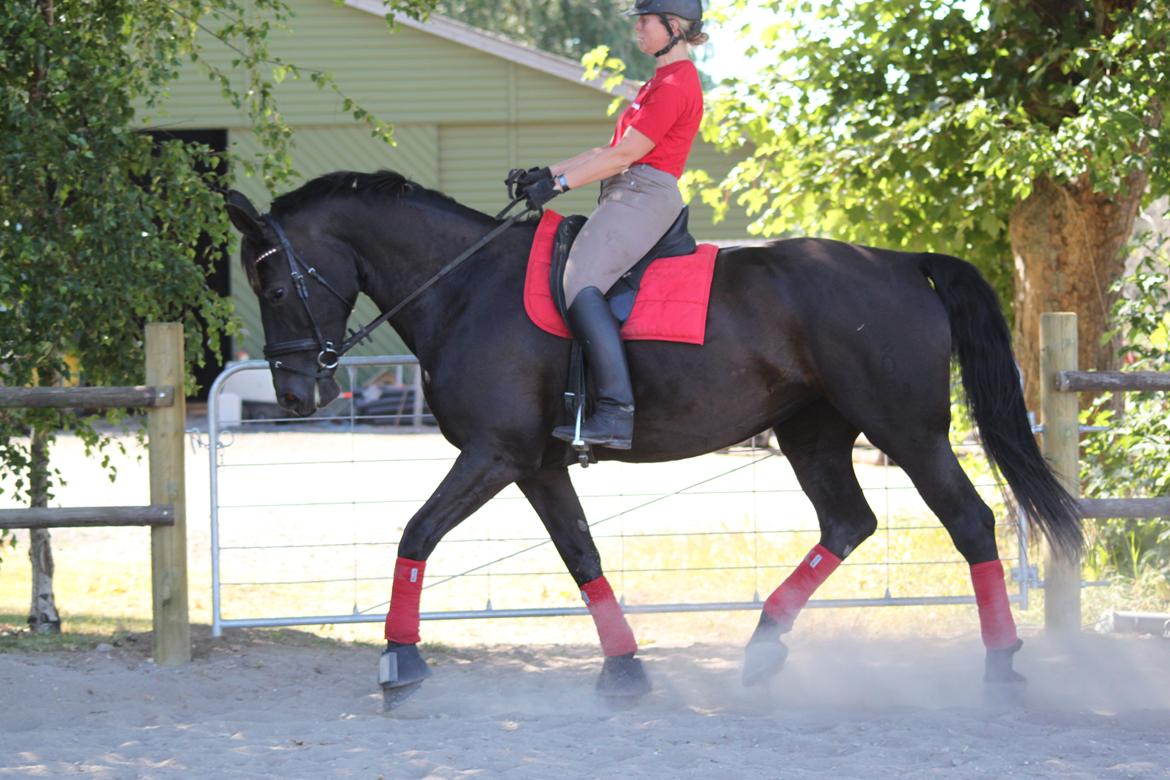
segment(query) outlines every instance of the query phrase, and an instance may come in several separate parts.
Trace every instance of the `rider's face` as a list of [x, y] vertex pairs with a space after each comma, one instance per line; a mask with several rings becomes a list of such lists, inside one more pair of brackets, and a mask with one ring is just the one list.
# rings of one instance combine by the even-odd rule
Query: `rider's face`
[[[651, 55], [665, 47], [670, 41], [671, 34], [656, 14], [643, 14], [636, 17], [635, 30], [638, 45], [640, 50], [645, 53]], [[677, 23], [672, 20], [672, 25]]]

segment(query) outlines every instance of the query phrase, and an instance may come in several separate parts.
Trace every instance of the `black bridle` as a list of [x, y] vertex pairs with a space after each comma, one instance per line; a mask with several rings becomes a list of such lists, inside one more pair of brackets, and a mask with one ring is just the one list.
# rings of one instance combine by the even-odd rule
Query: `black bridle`
[[[352, 304], [321, 276], [314, 266], [306, 266], [300, 259], [277, 220], [269, 214], [262, 217], [272, 229], [280, 242], [280, 246], [272, 248], [258, 257], [256, 263], [282, 250], [288, 262], [293, 285], [313, 328], [314, 337], [282, 341], [264, 346], [264, 354], [273, 371], [280, 369], [307, 376], [317, 380], [332, 376], [346, 348], [344, 344], [340, 350], [329, 340], [325, 339], [309, 302], [308, 278], [315, 280], [347, 307], [347, 319], [352, 310]], [[317, 360], [318, 371], [311, 372], [286, 365], [276, 358], [290, 354], [318, 349]]]
[[[318, 381], [332, 377], [342, 356], [364, 340], [379, 326], [415, 300], [427, 290], [497, 236], [533, 210], [528, 207], [503, 222], [450, 262], [397, 304], [366, 325], [354, 331], [338, 346], [325, 338], [309, 303], [308, 279], [313, 279], [344, 304], [347, 309], [346, 320], [352, 312], [354, 306], [320, 275], [316, 268], [305, 264], [296, 253], [282, 227], [270, 213], [262, 217], [272, 229], [281, 243], [258, 256], [256, 263], [282, 250], [287, 258], [294, 287], [313, 328], [313, 338], [292, 339], [264, 345], [264, 355], [273, 371], [282, 370], [306, 376]], [[317, 350], [317, 371], [312, 372], [290, 366], [275, 358], [285, 355]], [[495, 218], [501, 219], [525, 198], [518, 195]]]

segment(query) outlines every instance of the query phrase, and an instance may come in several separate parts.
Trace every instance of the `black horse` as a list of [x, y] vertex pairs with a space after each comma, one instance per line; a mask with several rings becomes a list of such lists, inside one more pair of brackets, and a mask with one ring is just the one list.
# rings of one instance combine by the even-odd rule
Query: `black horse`
[[[904, 469], [972, 568], [999, 566], [992, 513], [967, 478], [949, 445], [951, 355], [957, 355], [970, 406], [990, 460], [997, 465], [1030, 520], [1057, 548], [1075, 555], [1083, 542], [1075, 503], [1051, 475], [1030, 431], [1007, 327], [992, 289], [970, 264], [948, 256], [877, 249], [826, 240], [803, 238], [720, 251], [716, 264], [704, 346], [634, 341], [627, 346], [638, 411], [631, 451], [598, 450], [599, 458], [641, 463], [680, 459], [724, 448], [770, 427], [817, 512], [822, 540], [803, 566], [845, 557], [875, 531], [877, 523], [852, 469], [851, 450], [860, 432]], [[603, 582], [601, 562], [567, 471], [577, 455], [549, 434], [561, 421], [570, 343], [536, 328], [523, 310], [522, 287], [535, 221], [517, 222], [390, 317], [390, 322], [420, 361], [426, 397], [444, 436], [461, 451], [449, 473], [403, 531], [390, 614], [405, 625], [383, 653], [383, 689], [413, 690], [430, 672], [416, 648], [421, 567], [443, 536], [506, 486], [515, 482], [530, 501], [578, 585]], [[386, 312], [423, 288], [447, 262], [502, 223], [395, 174], [337, 172], [277, 198], [264, 217], [238, 192], [228, 194], [228, 214], [243, 236], [241, 260], [259, 300], [277, 398], [290, 413], [309, 415], [337, 395], [331, 373], [353, 303], [361, 290]], [[1018, 647], [1000, 569], [985, 580], [998, 595], [984, 599], [976, 578], [989, 682], [1022, 682], [1011, 666]], [[595, 613], [607, 657], [598, 687], [613, 693], [639, 693], [648, 687], [629, 640], [606, 646], [606, 633], [625, 620]], [[779, 637], [795, 617], [765, 610], [746, 651], [745, 682], [767, 678], [785, 659]], [[796, 611], [815, 584], [800, 584]]]

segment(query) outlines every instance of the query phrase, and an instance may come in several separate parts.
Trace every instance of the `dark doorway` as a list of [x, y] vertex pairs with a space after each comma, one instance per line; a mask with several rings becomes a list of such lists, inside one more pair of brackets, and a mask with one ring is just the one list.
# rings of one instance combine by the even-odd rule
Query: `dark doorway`
[[[231, 297], [228, 247], [214, 246], [208, 236], [202, 235], [197, 246], [197, 258], [202, 267], [208, 270], [207, 285], [217, 294], [224, 297]], [[205, 145], [220, 155], [215, 171], [222, 176], [227, 173], [227, 161], [223, 154], [227, 147], [227, 131], [223, 129], [203, 129], [199, 130], [185, 130], [149, 131], [149, 135], [157, 142], [174, 140]], [[231, 358], [231, 348], [230, 339], [226, 339], [221, 343], [217, 354], [204, 345], [203, 365], [196, 367], [194, 372], [198, 387], [197, 393], [189, 400], [205, 402], [211, 385]], [[210, 167], [204, 159], [200, 164], [201, 172], [210, 172]]]

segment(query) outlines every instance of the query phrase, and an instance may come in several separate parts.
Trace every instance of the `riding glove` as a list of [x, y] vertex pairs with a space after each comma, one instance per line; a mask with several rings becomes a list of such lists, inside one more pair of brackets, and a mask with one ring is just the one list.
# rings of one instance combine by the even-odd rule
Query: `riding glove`
[[505, 183], [508, 188], [509, 198], [514, 199], [527, 196], [527, 189], [538, 181], [552, 177], [550, 169], [546, 167], [533, 167], [526, 170], [518, 168], [511, 169], [508, 174]]
[[561, 190], [556, 189], [556, 184], [550, 173], [544, 178], [526, 186], [524, 192], [527, 198], [528, 208], [535, 211], [540, 209], [548, 202], [560, 194]]

